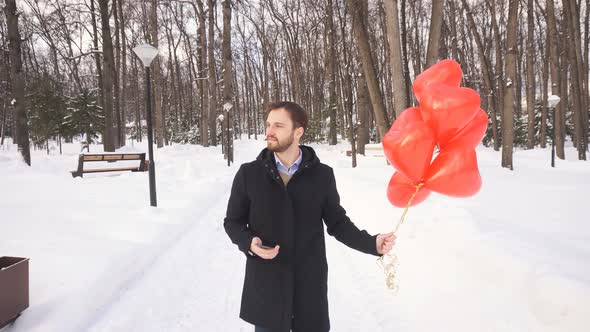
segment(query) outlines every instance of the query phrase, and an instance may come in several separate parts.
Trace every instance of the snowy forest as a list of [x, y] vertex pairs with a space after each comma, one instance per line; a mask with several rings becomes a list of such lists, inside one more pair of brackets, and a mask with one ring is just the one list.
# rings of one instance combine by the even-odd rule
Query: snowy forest
[[[30, 165], [30, 148], [47, 150], [64, 142], [80, 141], [85, 145], [102, 141], [105, 151], [115, 151], [131, 139], [140, 141], [146, 137], [145, 73], [132, 48], [145, 42], [159, 48], [159, 56], [151, 65], [154, 136], [158, 147], [174, 144], [222, 145], [226, 159], [233, 160], [233, 139], [264, 134], [264, 107], [271, 101], [293, 100], [309, 111], [311, 120], [305, 140], [333, 144], [348, 140], [361, 155], [367, 142], [378, 143], [398, 114], [416, 103], [410, 84], [418, 74], [441, 59], [454, 59], [462, 65], [464, 86], [475, 89], [481, 95], [481, 108], [489, 114], [489, 125], [482, 144], [502, 152], [501, 166], [511, 169], [513, 148], [535, 149], [550, 146], [555, 136], [556, 157], [564, 159], [564, 146], [575, 146], [579, 160], [585, 160], [588, 148], [589, 108], [588, 56], [590, 36], [590, 1], [491, 0], [432, 1], [358, 0], [141, 0], [2, 0], [0, 20], [0, 123], [1, 145], [10, 136], [18, 145], [25, 161]], [[552, 109], [547, 101], [550, 95], [557, 95], [562, 100]]]

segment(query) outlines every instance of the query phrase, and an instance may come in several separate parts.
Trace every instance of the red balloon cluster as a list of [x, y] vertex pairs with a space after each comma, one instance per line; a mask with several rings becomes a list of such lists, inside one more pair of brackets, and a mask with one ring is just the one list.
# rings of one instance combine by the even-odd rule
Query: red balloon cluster
[[[400, 207], [414, 206], [425, 200], [432, 191], [455, 197], [465, 197], [473, 195], [481, 188], [481, 179], [477, 163], [475, 148], [485, 133], [488, 122], [487, 113], [480, 108], [480, 97], [473, 89], [460, 87], [462, 72], [459, 64], [452, 60], [443, 60], [420, 74], [413, 83], [413, 90], [420, 107], [411, 107], [402, 112], [383, 139], [382, 143], [386, 157], [397, 170], [391, 178], [387, 192], [388, 199], [394, 205]], [[440, 150], [436, 158], [432, 160], [434, 149], [437, 144]]]

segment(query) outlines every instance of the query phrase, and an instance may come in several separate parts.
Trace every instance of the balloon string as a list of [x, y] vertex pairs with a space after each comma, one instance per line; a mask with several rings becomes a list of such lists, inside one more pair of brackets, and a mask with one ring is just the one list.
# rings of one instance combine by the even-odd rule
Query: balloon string
[[411, 197], [407, 204], [403, 213], [400, 219], [393, 232], [394, 234], [396, 233], [403, 222], [411, 204], [413, 200], [423, 185], [423, 183], [420, 183], [414, 187], [416, 187], [416, 189], [414, 193]]
[[[386, 284], [388, 288], [392, 290], [397, 291], [398, 287], [396, 279], [398, 260], [396, 255], [389, 252], [388, 254], [380, 257], [377, 261], [378, 265], [382, 268], [386, 276]], [[413, 200], [423, 185], [423, 183], [419, 183], [421, 184], [416, 185], [416, 190], [409, 200], [405, 209], [400, 219], [393, 232], [395, 234], [403, 222], [411, 204]], [[387, 256], [389, 259], [389, 263], [384, 263], [384, 258]]]

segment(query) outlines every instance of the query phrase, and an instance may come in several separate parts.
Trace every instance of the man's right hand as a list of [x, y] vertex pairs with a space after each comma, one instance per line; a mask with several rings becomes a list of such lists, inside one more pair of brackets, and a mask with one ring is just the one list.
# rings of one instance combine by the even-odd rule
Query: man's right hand
[[266, 249], [261, 247], [262, 245], [262, 240], [258, 237], [254, 237], [251, 242], [250, 251], [257, 255], [258, 256], [264, 259], [272, 259], [276, 257], [278, 255], [280, 246], [277, 245], [273, 248]]

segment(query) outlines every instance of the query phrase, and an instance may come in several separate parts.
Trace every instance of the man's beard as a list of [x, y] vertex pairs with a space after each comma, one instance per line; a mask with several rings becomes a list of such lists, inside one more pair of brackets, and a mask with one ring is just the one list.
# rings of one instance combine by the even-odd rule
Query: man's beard
[[289, 136], [288, 136], [286, 140], [282, 141], [279, 140], [275, 137], [267, 137], [267, 148], [271, 151], [272, 151], [276, 153], [280, 153], [285, 151], [293, 144], [294, 140], [294, 133]]

